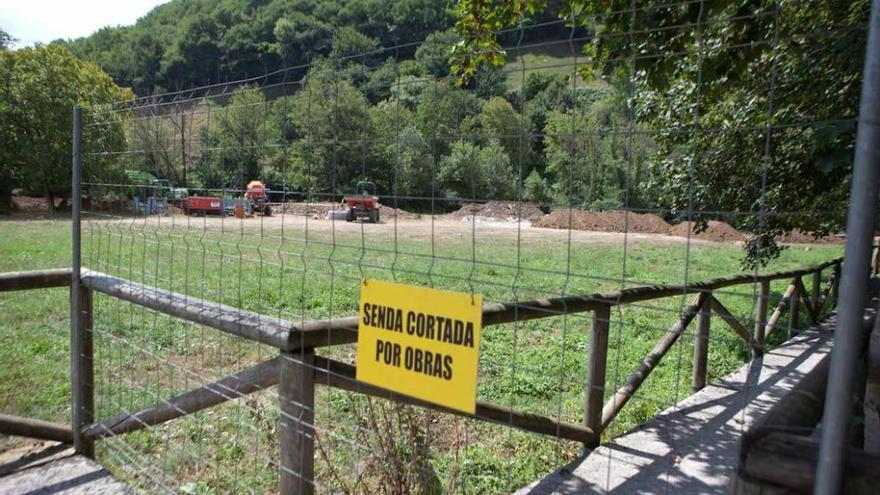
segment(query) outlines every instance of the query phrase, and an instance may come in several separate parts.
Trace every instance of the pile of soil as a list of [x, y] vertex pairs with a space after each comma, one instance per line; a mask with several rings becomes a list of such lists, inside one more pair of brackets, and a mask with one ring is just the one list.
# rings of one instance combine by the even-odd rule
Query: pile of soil
[[379, 208], [380, 210], [380, 218], [385, 221], [395, 218], [395, 216], [399, 219], [417, 219], [421, 218], [421, 215], [417, 213], [414, 213], [403, 210], [380, 204]]
[[[307, 216], [314, 219], [323, 219], [327, 218], [327, 212], [344, 208], [340, 203], [320, 202], [310, 203], [288, 202], [273, 208], [276, 214], [281, 214]], [[407, 211], [380, 204], [380, 218], [386, 220], [394, 218], [396, 213], [397, 219], [415, 219], [420, 218], [419, 214], [408, 212]]]
[[746, 239], [746, 235], [740, 232], [730, 225], [724, 222], [718, 221], [709, 221], [706, 230], [696, 234], [693, 229], [694, 222], [684, 221], [675, 226], [670, 230], [669, 234], [674, 236], [685, 237], [690, 237], [696, 239], [720, 242], [728, 242], [743, 241]]
[[578, 230], [619, 233], [624, 232], [659, 234], [668, 234], [672, 227], [658, 215], [647, 213], [636, 213], [620, 211], [595, 212], [576, 209], [558, 209], [534, 222], [533, 226], [546, 228], [565, 229], [572, 228]]
[[310, 203], [287, 202], [273, 208], [273, 213], [290, 215], [307, 216], [316, 219], [324, 219], [328, 211], [334, 210], [340, 207], [339, 203], [322, 202]]
[[776, 237], [776, 241], [780, 243], [799, 244], [845, 244], [845, 236], [836, 236], [832, 235], [819, 237], [815, 236], [811, 233], [805, 232], [798, 230], [794, 230]]
[[[13, 195], [12, 200], [12, 208], [16, 211], [34, 213], [44, 213], [50, 211], [49, 202], [43, 197], [34, 197]], [[55, 202], [56, 208], [60, 209], [63, 205], [63, 199], [56, 199]]]
[[466, 203], [459, 209], [447, 215], [447, 218], [454, 220], [462, 220], [475, 218], [482, 218], [490, 220], [505, 221], [512, 221], [523, 220], [534, 221], [542, 218], [546, 215], [535, 203], [520, 202], [490, 201], [486, 203]]

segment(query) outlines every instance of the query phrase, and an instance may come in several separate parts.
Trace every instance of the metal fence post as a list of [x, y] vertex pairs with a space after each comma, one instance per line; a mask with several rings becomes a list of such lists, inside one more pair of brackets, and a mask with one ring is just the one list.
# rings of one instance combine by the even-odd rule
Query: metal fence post
[[315, 440], [314, 417], [314, 352], [310, 349], [294, 352], [282, 352], [278, 370], [279, 376], [278, 392], [280, 405], [280, 423], [279, 427], [280, 457], [279, 474], [281, 495], [311, 495], [315, 492], [314, 477], [314, 444]]
[[847, 235], [836, 326], [827, 386], [814, 491], [816, 495], [833, 495], [841, 490], [852, 409], [854, 387], [862, 338], [862, 320], [867, 294], [880, 175], [880, 121], [877, 117], [880, 106], [880, 1], [872, 0], [863, 74], [863, 81], [858, 121], [857, 136], [846, 231]]
[[604, 305], [593, 311], [591, 334], [588, 381], [586, 389], [585, 410], [585, 425], [593, 431], [594, 439], [586, 447], [593, 448], [600, 444], [602, 430], [602, 412], [604, 400], [605, 381], [610, 320], [610, 305]]
[[93, 307], [91, 292], [82, 286], [80, 280], [81, 258], [81, 157], [81, 107], [75, 106], [73, 110], [71, 220], [72, 230], [72, 246], [70, 300], [70, 337], [72, 426], [75, 452], [91, 457], [94, 457], [94, 443], [84, 439], [81, 432], [83, 427], [92, 422], [94, 413], [93, 377], [92, 311]]
[[711, 307], [712, 295], [710, 291], [705, 296], [699, 311], [697, 322], [697, 328], [694, 345], [694, 355], [692, 385], [692, 392], [696, 392], [703, 389], [706, 384], [708, 357], [708, 351], [711, 316]]

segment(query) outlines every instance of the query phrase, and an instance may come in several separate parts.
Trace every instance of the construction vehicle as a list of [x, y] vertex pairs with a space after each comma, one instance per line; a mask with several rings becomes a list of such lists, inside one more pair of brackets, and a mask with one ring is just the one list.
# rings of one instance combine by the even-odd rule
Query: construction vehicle
[[262, 214], [264, 216], [271, 216], [272, 212], [265, 186], [261, 181], [256, 180], [248, 182], [245, 197], [246, 200], [250, 206], [251, 211]]
[[133, 196], [141, 196], [144, 201], [151, 197], [162, 198], [176, 202], [182, 202], [189, 196], [187, 188], [172, 187], [169, 180], [165, 179], [158, 179], [151, 173], [138, 170], [126, 170], [125, 173], [134, 188]]
[[211, 197], [193, 196], [185, 199], [183, 203], [183, 207], [185, 215], [204, 215], [209, 214], [224, 215], [224, 210], [222, 198], [216, 197]]
[[376, 193], [376, 187], [374, 183], [366, 181], [359, 181], [356, 186], [354, 194], [345, 196], [343, 200], [346, 206], [347, 211], [346, 218], [346, 222], [352, 222], [356, 219], [367, 219], [371, 223], [376, 223], [380, 221], [379, 203], [379, 199]]

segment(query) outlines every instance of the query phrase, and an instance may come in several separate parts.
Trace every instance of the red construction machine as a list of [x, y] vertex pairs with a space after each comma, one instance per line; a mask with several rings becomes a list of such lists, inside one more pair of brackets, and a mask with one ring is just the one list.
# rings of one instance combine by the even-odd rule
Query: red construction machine
[[249, 204], [251, 209], [255, 213], [259, 213], [265, 216], [271, 216], [272, 212], [265, 186], [261, 181], [256, 180], [248, 182], [245, 197]]
[[367, 219], [371, 223], [375, 223], [379, 222], [379, 199], [376, 193], [376, 187], [374, 183], [366, 181], [361, 181], [357, 183], [354, 194], [345, 196], [344, 200], [347, 210], [346, 221], [351, 222], [357, 219]]

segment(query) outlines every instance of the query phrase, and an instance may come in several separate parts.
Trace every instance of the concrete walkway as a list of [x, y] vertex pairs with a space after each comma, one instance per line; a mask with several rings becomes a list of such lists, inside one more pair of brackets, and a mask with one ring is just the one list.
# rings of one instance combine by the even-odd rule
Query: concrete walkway
[[522, 495], [577, 494], [729, 494], [729, 479], [738, 462], [738, 442], [742, 434], [758, 421], [807, 373], [829, 356], [831, 333], [827, 328], [834, 328], [834, 317], [825, 320], [823, 326], [817, 326], [776, 348], [718, 382], [714, 383], [616, 439], [516, 493]]
[[24, 455], [13, 459], [14, 455], [4, 455], [4, 463], [0, 465], [0, 495], [135, 495], [134, 490], [117, 480], [107, 471], [93, 461], [82, 456], [74, 455], [70, 446], [54, 443], [47, 443]]

